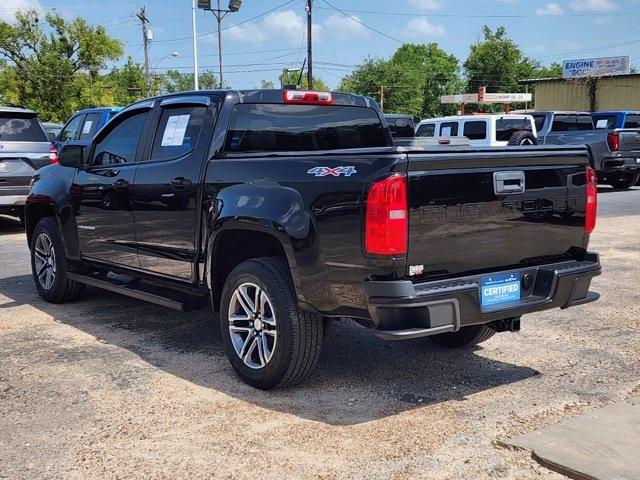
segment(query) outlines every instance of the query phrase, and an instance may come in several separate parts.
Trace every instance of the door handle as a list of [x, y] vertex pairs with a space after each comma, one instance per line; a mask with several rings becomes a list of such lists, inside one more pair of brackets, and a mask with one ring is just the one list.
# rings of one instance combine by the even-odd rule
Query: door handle
[[130, 184], [130, 182], [123, 179], [118, 179], [115, 183], [114, 181], [113, 187], [117, 190], [125, 190], [129, 188]]
[[494, 184], [494, 192], [496, 195], [503, 194], [517, 194], [525, 192], [525, 175], [523, 171], [505, 171], [503, 172], [494, 172], [493, 176]]
[[177, 177], [169, 182], [170, 187], [174, 189], [175, 190], [181, 190], [190, 187], [192, 183], [190, 179], [186, 179], [183, 177]]

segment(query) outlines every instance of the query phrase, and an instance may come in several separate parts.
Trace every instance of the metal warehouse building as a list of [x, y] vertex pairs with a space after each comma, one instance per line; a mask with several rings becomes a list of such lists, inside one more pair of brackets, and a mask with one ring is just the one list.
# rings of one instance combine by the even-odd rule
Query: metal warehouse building
[[564, 79], [560, 78], [530, 79], [521, 81], [520, 84], [536, 86], [534, 98], [535, 109], [540, 111], [549, 110], [604, 111], [627, 110], [640, 110], [640, 74], [629, 74], [592, 78]]

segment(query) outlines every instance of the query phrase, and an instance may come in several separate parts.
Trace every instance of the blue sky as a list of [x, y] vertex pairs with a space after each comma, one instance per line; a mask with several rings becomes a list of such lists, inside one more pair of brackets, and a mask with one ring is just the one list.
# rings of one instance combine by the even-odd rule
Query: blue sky
[[[464, 62], [471, 44], [479, 38], [483, 23], [495, 27], [502, 25], [528, 56], [539, 59], [543, 64], [569, 59], [616, 55], [630, 55], [632, 64], [640, 67], [640, 0], [558, 0], [552, 1], [512, 0], [314, 0], [314, 49], [315, 75], [333, 86], [366, 56], [388, 57], [403, 42], [425, 43], [434, 41]], [[249, 88], [259, 85], [261, 79], [276, 81], [282, 67], [299, 67], [305, 56], [305, 0], [244, 0], [240, 11], [227, 16], [224, 22], [225, 79], [233, 88]], [[191, 0], [152, 0], [136, 3], [122, 1], [84, 0], [75, 4], [70, 0], [3, 0], [0, 10], [0, 18], [9, 19], [12, 9], [33, 6], [44, 10], [55, 8], [66, 16], [81, 15], [91, 23], [105, 25], [110, 33], [123, 41], [127, 52], [140, 62], [143, 58], [141, 28], [134, 14], [144, 4], [155, 36], [150, 48], [151, 65], [159, 72], [173, 67], [189, 73], [194, 68], [191, 35]], [[214, 18], [209, 12], [197, 11], [198, 42], [200, 67], [217, 69], [217, 49]], [[164, 57], [172, 52], [178, 52], [178, 58]]]

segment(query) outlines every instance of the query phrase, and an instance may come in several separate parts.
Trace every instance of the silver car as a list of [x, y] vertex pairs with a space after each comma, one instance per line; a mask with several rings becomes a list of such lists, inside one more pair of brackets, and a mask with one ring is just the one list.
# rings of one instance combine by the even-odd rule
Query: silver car
[[57, 155], [45, 134], [35, 111], [12, 107], [0, 107], [0, 213], [15, 216], [23, 220], [24, 205], [29, 189], [29, 183], [35, 171], [48, 164], [57, 162]]

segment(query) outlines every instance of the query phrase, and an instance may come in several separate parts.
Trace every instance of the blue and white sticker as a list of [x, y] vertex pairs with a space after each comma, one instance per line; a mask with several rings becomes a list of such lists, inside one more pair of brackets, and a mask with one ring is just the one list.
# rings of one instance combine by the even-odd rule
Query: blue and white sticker
[[335, 177], [344, 176], [348, 177], [358, 172], [357, 171], [354, 166], [347, 166], [329, 167], [324, 166], [320, 167], [315, 167], [308, 170], [307, 174], [316, 176], [317, 177], [322, 177], [331, 176]]

